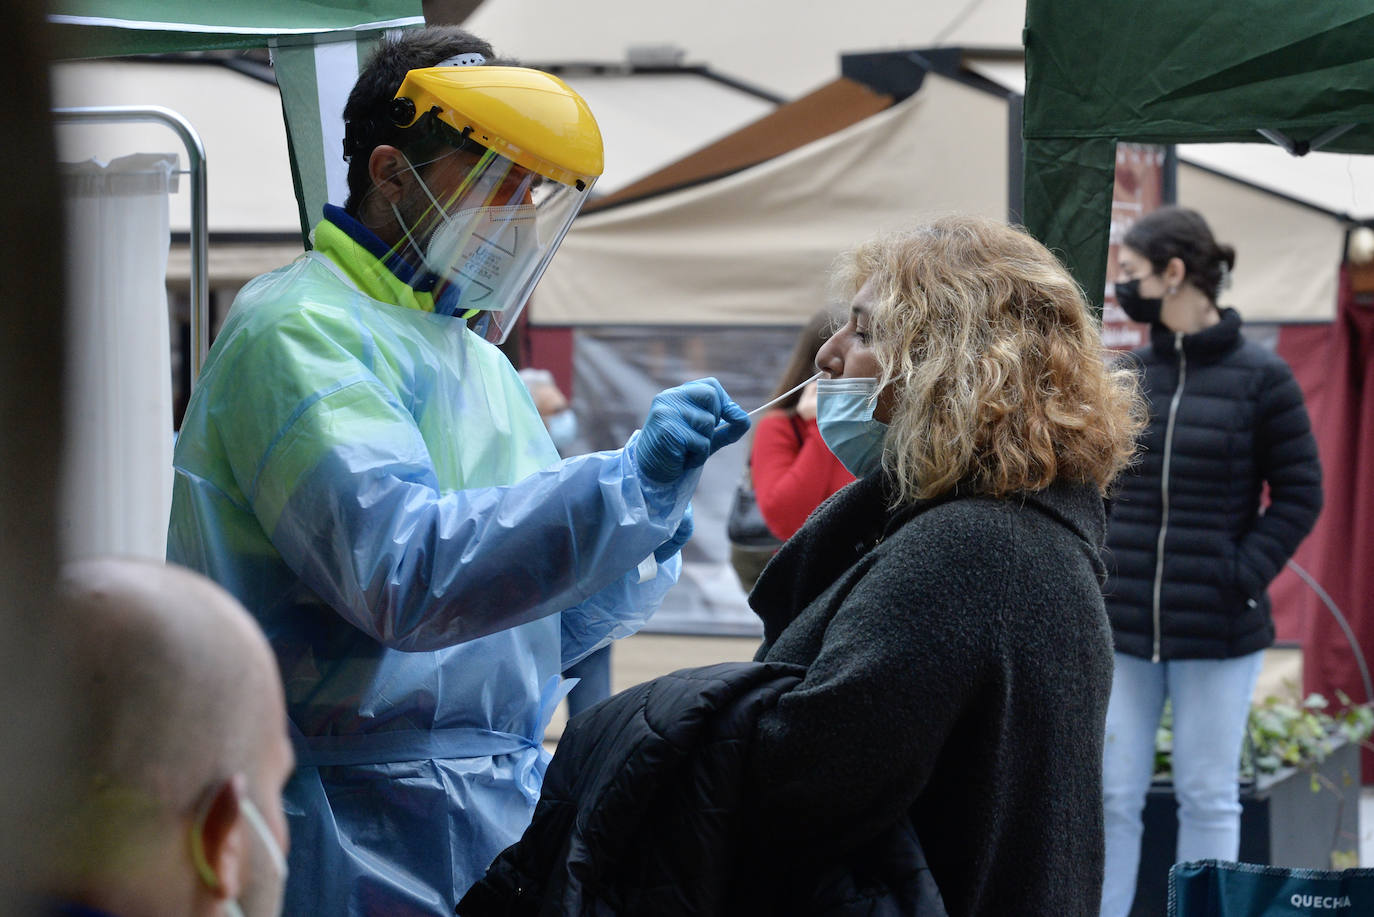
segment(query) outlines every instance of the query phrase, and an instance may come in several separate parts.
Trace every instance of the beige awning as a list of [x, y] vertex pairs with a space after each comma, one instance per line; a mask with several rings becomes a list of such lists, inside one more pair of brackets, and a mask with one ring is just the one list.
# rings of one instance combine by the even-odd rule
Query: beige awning
[[[212, 288], [238, 287], [258, 275], [282, 266], [292, 261], [303, 252], [302, 242], [262, 242], [212, 241], [208, 248], [208, 270]], [[175, 243], [171, 246], [167, 268], [168, 284], [189, 284], [190, 254], [186, 243]]]
[[891, 106], [893, 100], [853, 80], [840, 78], [801, 98], [786, 104], [710, 144], [606, 195], [590, 202], [584, 210], [588, 213], [716, 178], [755, 165], [850, 126]]
[[933, 213], [957, 210], [1004, 218], [1007, 210], [1007, 109], [1002, 99], [932, 73], [918, 93], [898, 105], [755, 166], [717, 180], [579, 217], [539, 286], [530, 311], [537, 324], [798, 324], [827, 300], [827, 273], [836, 255], [879, 230], [903, 227]]
[[1203, 214], [1219, 242], [1232, 245], [1237, 253], [1232, 286], [1218, 297], [1222, 304], [1236, 307], [1246, 321], [1281, 321], [1332, 320], [1335, 315], [1338, 275], [1343, 253], [1344, 223], [1331, 215], [1180, 161], [1178, 169], [1178, 202]]
[[[277, 87], [221, 67], [204, 64], [109, 60], [58, 63], [52, 67], [54, 107], [163, 105], [187, 119], [203, 140], [206, 158], [209, 226], [211, 232], [299, 232], [300, 226]], [[166, 127], [154, 123], [61, 125], [56, 131], [60, 161], [79, 161], [93, 157], [104, 160], [132, 152], [177, 151], [182, 169], [188, 168], [182, 142]], [[171, 197], [170, 214], [172, 230], [186, 230], [189, 225], [189, 183], [183, 182], [181, 192]]]

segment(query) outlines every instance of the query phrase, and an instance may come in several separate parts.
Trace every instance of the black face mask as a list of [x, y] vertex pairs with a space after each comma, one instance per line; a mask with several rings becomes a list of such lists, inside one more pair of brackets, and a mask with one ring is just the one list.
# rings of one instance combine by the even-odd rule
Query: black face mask
[[1115, 296], [1118, 304], [1131, 320], [1147, 324], [1155, 324], [1159, 322], [1162, 309], [1162, 298], [1146, 298], [1139, 295], [1140, 277], [1115, 284]]

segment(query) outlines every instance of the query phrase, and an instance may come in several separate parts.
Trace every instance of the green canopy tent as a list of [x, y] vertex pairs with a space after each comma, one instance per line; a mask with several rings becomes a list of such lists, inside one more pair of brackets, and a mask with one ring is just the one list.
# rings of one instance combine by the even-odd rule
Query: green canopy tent
[[1030, 231], [1062, 256], [1092, 299], [1100, 304], [1104, 288], [1116, 143], [1280, 142], [1298, 150], [1374, 153], [1374, 1], [1296, 4], [1286, 0], [1248, 0], [1244, 3], [1197, 3], [1192, 0], [1028, 0], [1024, 35], [1027, 79], [1024, 116], [1024, 220]]
[[[1374, 0], [1316, 3], [1264, 0], [1225, 4], [1175, 0], [1028, 0], [1025, 33], [1027, 83], [1024, 114], [1024, 221], [1031, 232], [1062, 256], [1093, 301], [1103, 301], [1116, 144], [1120, 141], [1160, 143], [1275, 142], [1297, 155], [1313, 150], [1374, 154]], [[1337, 689], [1358, 700], [1367, 699], [1367, 665], [1352, 646], [1374, 656], [1374, 416], [1374, 291], [1358, 292], [1347, 273], [1334, 324], [1283, 330], [1277, 349], [1292, 363], [1306, 394], [1323, 462], [1326, 504], [1317, 526], [1296, 557], [1350, 619], [1350, 639], [1314, 594], [1286, 571], [1272, 587], [1280, 632], [1299, 637], [1304, 645], [1304, 687], [1334, 697]], [[1374, 757], [1365, 755], [1365, 775], [1374, 775]]]
[[422, 26], [421, 0], [315, 0], [283, 3], [278, 0], [237, 0], [211, 3], [204, 0], [56, 0], [50, 13], [56, 56], [62, 59], [105, 57], [244, 48], [270, 48], [283, 106], [304, 236], [319, 218], [325, 201], [343, 201], [346, 167], [341, 157], [343, 103], [376, 39], [386, 30]]

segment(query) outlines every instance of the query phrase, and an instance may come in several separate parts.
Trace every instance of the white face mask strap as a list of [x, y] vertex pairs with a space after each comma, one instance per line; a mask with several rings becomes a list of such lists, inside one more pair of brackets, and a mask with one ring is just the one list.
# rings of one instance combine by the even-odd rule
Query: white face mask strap
[[405, 239], [420, 258], [423, 263], [427, 264], [427, 259], [423, 248], [413, 236], [409, 228], [401, 214], [399, 209], [394, 202], [388, 202], [394, 217], [398, 224], [401, 228]]
[[[402, 151], [401, 156], [433, 208], [438, 220], [445, 226], [455, 231], [464, 232], [456, 242], [466, 245], [476, 228], [471, 224], [464, 230], [455, 226], [453, 218], [434, 195], [415, 167]], [[400, 215], [399, 210], [393, 201], [391, 205], [394, 214], [407, 240], [418, 254], [427, 268], [436, 274], [444, 271], [444, 266], [432, 264], [425, 249], [413, 236]], [[455, 199], [464, 194], [474, 178], [470, 175], [454, 193]], [[485, 156], [477, 168], [488, 160]]]
[[286, 859], [278, 842], [271, 832], [262, 813], [252, 801], [245, 796], [240, 802], [240, 810], [247, 820], [257, 833], [277, 871], [282, 878], [286, 877], [288, 870]]
[[408, 169], [412, 173], [422, 190], [441, 219], [448, 219], [444, 209], [439, 203], [417, 170], [407, 157], [404, 152], [401, 152], [402, 157], [405, 162]]
[[[485, 196], [487, 205], [499, 192], [504, 182], [505, 172], [491, 168], [493, 162], [501, 157], [495, 151], [487, 149], [458, 187], [450, 193], [450, 202], [455, 203], [460, 199], [472, 193], [474, 189]], [[448, 221], [450, 208], [440, 203], [421, 176], [416, 167], [402, 151], [403, 159], [441, 220]], [[460, 152], [456, 148], [452, 149], [419, 165], [428, 165]], [[532, 180], [532, 174], [522, 186], [522, 192]]]
[[[262, 813], [251, 800], [245, 796], [239, 800], [240, 811], [266, 850], [269, 858], [280, 877], [284, 880], [288, 873], [288, 867], [281, 847], [271, 832]], [[192, 860], [197, 873], [206, 886], [213, 890], [219, 890], [221, 883], [205, 855], [203, 833], [205, 820], [214, 799], [210, 796], [200, 808], [192, 825], [190, 841]], [[243, 911], [235, 899], [226, 899], [222, 904], [222, 909], [226, 917], [243, 917]]]
[[[272, 834], [261, 812], [251, 799], [245, 797], [240, 800], [240, 811], [259, 838], [280, 877], [284, 880], [288, 873], [286, 861], [280, 846]], [[223, 902], [222, 907], [225, 917], [245, 917], [241, 907], [236, 899], [228, 899]]]

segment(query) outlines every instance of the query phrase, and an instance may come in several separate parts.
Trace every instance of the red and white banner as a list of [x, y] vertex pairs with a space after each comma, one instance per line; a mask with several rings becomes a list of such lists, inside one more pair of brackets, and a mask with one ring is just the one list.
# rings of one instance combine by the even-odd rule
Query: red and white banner
[[1149, 326], [1132, 322], [1118, 306], [1114, 294], [1118, 248], [1125, 234], [1135, 221], [1163, 204], [1165, 147], [1152, 145], [1121, 143], [1117, 147], [1107, 269], [1108, 282], [1104, 295], [1102, 337], [1107, 348], [1125, 350], [1141, 346], [1148, 342]]

